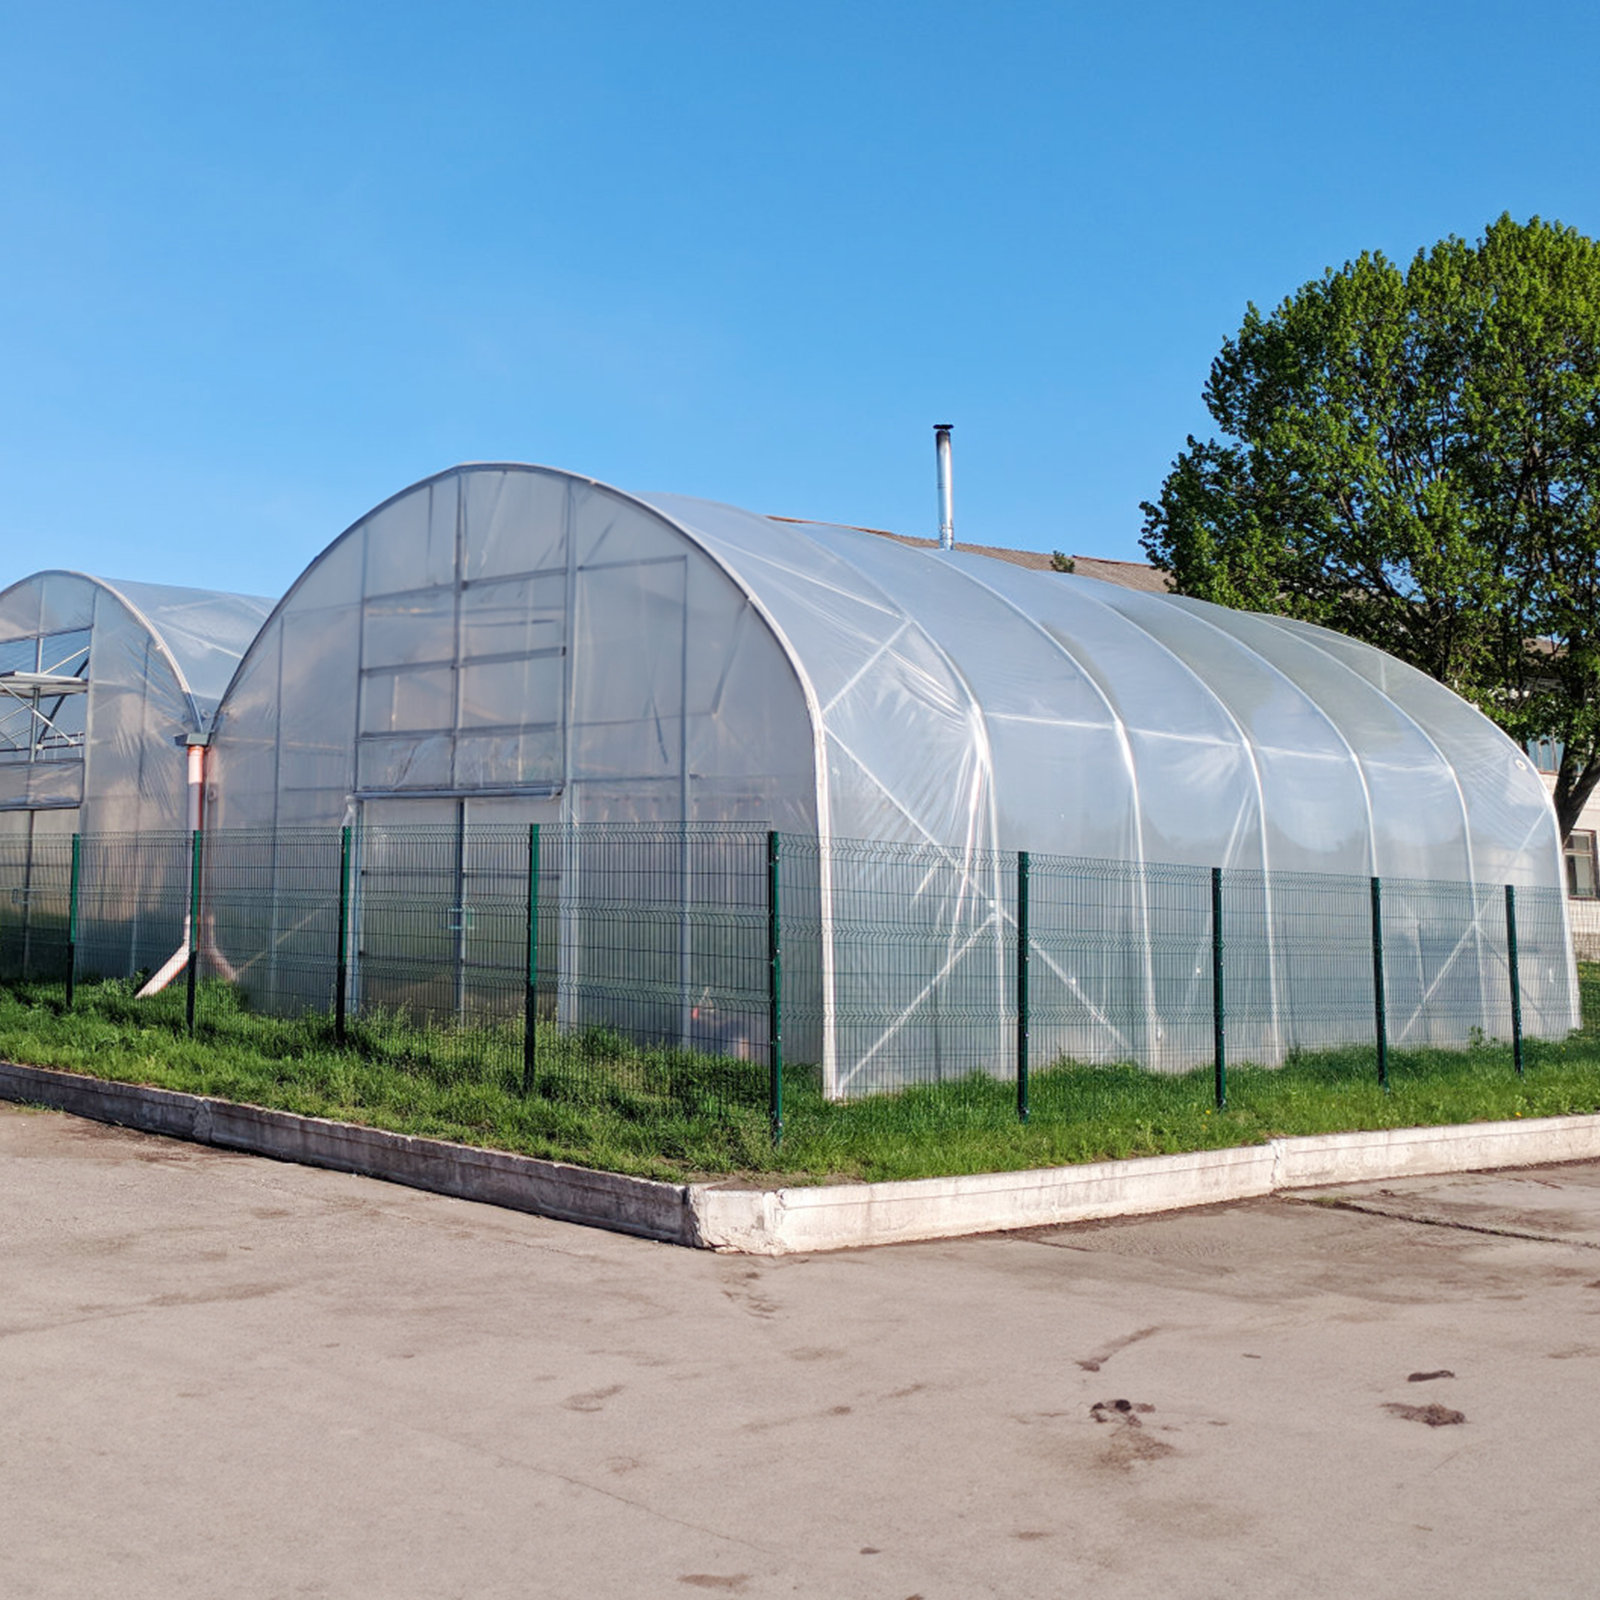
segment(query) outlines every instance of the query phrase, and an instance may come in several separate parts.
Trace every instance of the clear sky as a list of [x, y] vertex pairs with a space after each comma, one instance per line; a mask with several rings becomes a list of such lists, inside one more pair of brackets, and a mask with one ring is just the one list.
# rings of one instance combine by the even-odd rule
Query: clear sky
[[936, 521], [931, 423], [955, 422], [957, 539], [1136, 559], [1140, 513], [1188, 432], [1206, 428], [1200, 393], [1210, 359], [1243, 314], [1368, 247], [1401, 259], [1451, 231], [1472, 238], [1501, 211], [1554, 218], [1600, 234], [1599, 8], [1582, 3], [1294, 4], [766, 3], [427, 4], [262, 0], [250, 5], [0, 0], [0, 475], [0, 586], [44, 565], [276, 595], [350, 521], [408, 483], [460, 460], [519, 459], [558, 465], [632, 489], [677, 491], [768, 511], [932, 534]]

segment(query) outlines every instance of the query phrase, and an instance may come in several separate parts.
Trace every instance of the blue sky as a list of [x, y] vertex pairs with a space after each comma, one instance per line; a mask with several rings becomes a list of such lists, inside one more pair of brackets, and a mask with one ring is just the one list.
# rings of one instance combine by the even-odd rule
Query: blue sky
[[1209, 361], [1251, 300], [1266, 305], [1365, 247], [1400, 258], [1452, 231], [1472, 238], [1502, 210], [1600, 231], [1600, 132], [1592, 83], [1600, 10], [1580, 4], [853, 4], [327, 5], [3, 4], [0, 64], [0, 585], [43, 566], [276, 594], [351, 520], [409, 482], [462, 459], [522, 459], [559, 465], [633, 489], [680, 491], [766, 511], [933, 532], [932, 422], [955, 422], [957, 539], [1136, 558], [1140, 514], [1186, 434], [1207, 425], [1199, 396]]

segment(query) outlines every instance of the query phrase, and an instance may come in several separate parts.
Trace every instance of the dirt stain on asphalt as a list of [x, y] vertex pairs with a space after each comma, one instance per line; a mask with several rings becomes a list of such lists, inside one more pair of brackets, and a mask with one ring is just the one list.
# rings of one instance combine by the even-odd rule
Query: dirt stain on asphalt
[[1108, 1343], [1096, 1356], [1077, 1360], [1076, 1364], [1086, 1372], [1098, 1372], [1104, 1363], [1123, 1350], [1162, 1331], [1159, 1326], [1150, 1326]]
[[601, 1410], [605, 1401], [621, 1392], [624, 1386], [617, 1384], [569, 1396], [560, 1403], [564, 1408], [575, 1411], [593, 1413]]
[[1453, 1379], [1456, 1375], [1451, 1369], [1437, 1369], [1439, 1370], [1414, 1372], [1408, 1375], [1407, 1381], [1411, 1383], [1425, 1382], [1441, 1379]]
[[1127, 1428], [1120, 1428], [1099, 1453], [1097, 1465], [1103, 1469], [1119, 1472], [1128, 1472], [1138, 1463], [1153, 1461], [1177, 1453], [1174, 1446], [1145, 1432], [1140, 1432]]
[[779, 1309], [778, 1302], [761, 1292], [762, 1276], [759, 1270], [749, 1269], [733, 1275], [732, 1281], [725, 1283], [722, 1289], [724, 1297], [753, 1316], [764, 1318], [773, 1316]]
[[748, 1586], [749, 1574], [722, 1575], [703, 1573], [693, 1573], [679, 1576], [677, 1581], [682, 1584], [702, 1589], [730, 1593], [743, 1593]]
[[1095, 1464], [1103, 1470], [1127, 1472], [1138, 1462], [1148, 1462], [1176, 1453], [1173, 1445], [1150, 1435], [1144, 1428], [1140, 1417], [1154, 1412], [1154, 1405], [1119, 1398], [1097, 1402], [1090, 1408], [1090, 1417], [1097, 1424], [1112, 1425], [1113, 1431], [1098, 1453]]
[[1096, 1402], [1090, 1408], [1091, 1417], [1096, 1423], [1120, 1422], [1132, 1427], [1141, 1427], [1140, 1414], [1151, 1414], [1156, 1408], [1147, 1403], [1136, 1403], [1123, 1398]]
[[1462, 1424], [1467, 1420], [1464, 1414], [1458, 1410], [1435, 1404], [1420, 1406], [1391, 1402], [1384, 1405], [1385, 1410], [1401, 1419], [1415, 1421], [1433, 1427]]
[[786, 1427], [819, 1417], [840, 1417], [853, 1415], [853, 1407], [846, 1404], [837, 1404], [820, 1411], [790, 1414], [778, 1417], [747, 1422], [740, 1425], [740, 1432], [757, 1433]]
[[162, 1309], [261, 1298], [279, 1293], [294, 1286], [286, 1283], [246, 1284], [228, 1286], [208, 1291], [182, 1293], [176, 1292], [154, 1296], [145, 1303], [148, 1307]]

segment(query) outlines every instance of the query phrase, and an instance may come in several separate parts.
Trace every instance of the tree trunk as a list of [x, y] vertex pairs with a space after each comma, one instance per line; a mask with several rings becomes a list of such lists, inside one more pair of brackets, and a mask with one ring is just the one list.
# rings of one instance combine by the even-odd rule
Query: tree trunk
[[1553, 798], [1563, 845], [1565, 846], [1584, 808], [1600, 781], [1600, 753], [1592, 754], [1581, 766], [1569, 751], [1563, 754]]

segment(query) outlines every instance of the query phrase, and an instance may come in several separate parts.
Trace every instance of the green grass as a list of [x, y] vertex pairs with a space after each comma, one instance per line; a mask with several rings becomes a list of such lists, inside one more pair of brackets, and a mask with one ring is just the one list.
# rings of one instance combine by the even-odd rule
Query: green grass
[[182, 987], [143, 1002], [117, 981], [80, 986], [74, 1011], [64, 1010], [59, 985], [0, 986], [0, 1058], [515, 1151], [623, 1172], [674, 1179], [714, 1176], [808, 1184], [836, 1178], [895, 1179], [1003, 1170], [1254, 1143], [1277, 1136], [1600, 1111], [1600, 968], [1584, 967], [1584, 1026], [1563, 1043], [1528, 1042], [1526, 1078], [1516, 1078], [1507, 1046], [1391, 1052], [1389, 1094], [1378, 1088], [1371, 1049], [1323, 1052], [1272, 1070], [1241, 1066], [1230, 1071], [1228, 1108], [1214, 1111], [1210, 1070], [1173, 1078], [1126, 1067], [1062, 1067], [1032, 1076], [1032, 1121], [1018, 1124], [1012, 1085], [979, 1078], [831, 1105], [802, 1070], [787, 1085], [785, 1138], [775, 1153], [767, 1131], [764, 1072], [749, 1064], [672, 1050], [639, 1050], [605, 1029], [566, 1035], [541, 1024], [536, 1094], [521, 1096], [520, 1033], [492, 1028], [420, 1028], [397, 1016], [362, 1016], [342, 1050], [326, 1017], [283, 1020], [251, 1014], [224, 984], [205, 985], [196, 1039], [184, 1033]]

